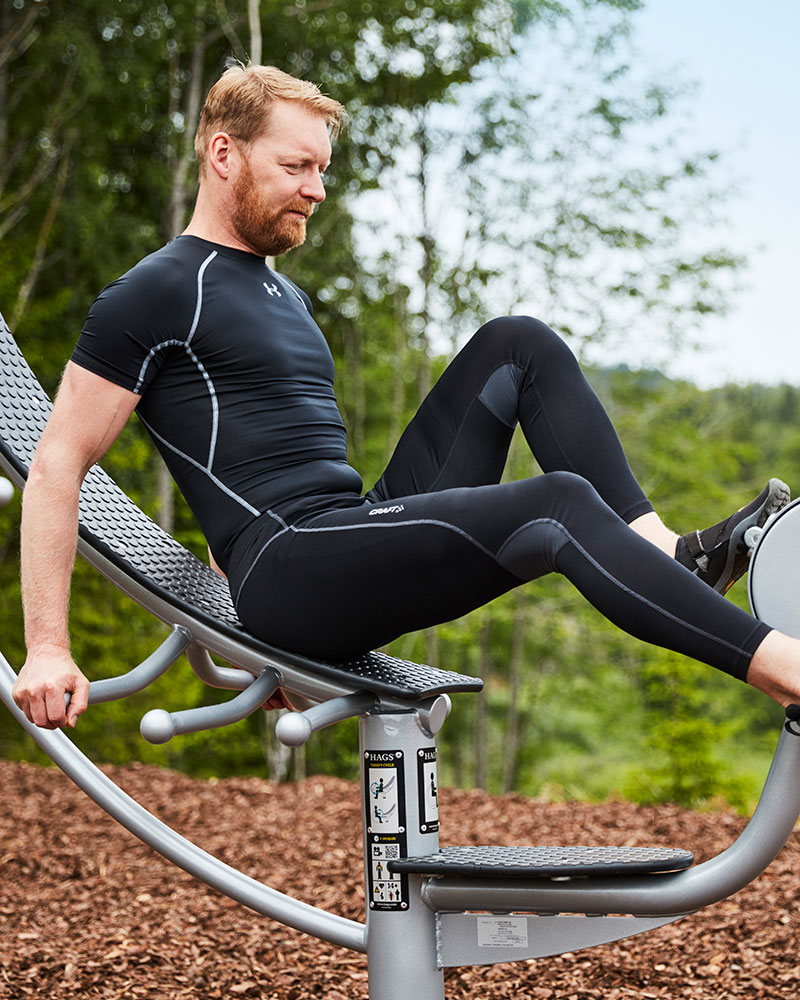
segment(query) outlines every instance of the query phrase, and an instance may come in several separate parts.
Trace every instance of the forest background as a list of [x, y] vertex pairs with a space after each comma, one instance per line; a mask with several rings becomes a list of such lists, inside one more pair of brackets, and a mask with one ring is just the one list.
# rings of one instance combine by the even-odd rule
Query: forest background
[[[726, 248], [723, 218], [734, 181], [719, 150], [691, 147], [682, 128], [694, 93], [680, 78], [655, 79], [630, 46], [639, 0], [80, 0], [3, 0], [0, 16], [0, 306], [29, 361], [52, 393], [96, 291], [184, 228], [197, 186], [191, 141], [203, 97], [229, 58], [267, 62], [316, 82], [347, 105], [352, 121], [336, 144], [326, 203], [311, 223], [309, 241], [276, 264], [309, 292], [336, 361], [338, 393], [353, 462], [369, 487], [379, 475], [406, 422], [453, 352], [480, 323], [499, 313], [532, 312], [550, 322], [577, 351], [619, 431], [635, 473], [667, 522], [682, 530], [708, 524], [751, 498], [776, 471], [791, 482], [800, 464], [800, 393], [795, 386], [730, 385], [708, 391], [659, 373], [665, 358], [691, 344], [702, 318], [726, 310], [746, 269], [746, 259]], [[484, 693], [460, 696], [440, 738], [443, 782], [555, 799], [624, 796], [636, 801], [751, 806], [773, 748], [781, 712], [770, 700], [710, 669], [622, 635], [560, 578], [549, 576], [459, 621], [402, 638], [389, 648], [397, 655], [484, 677]], [[182, 660], [148, 691], [121, 703], [95, 707], [82, 718], [74, 739], [95, 758], [115, 763], [139, 758], [199, 775], [259, 773], [282, 779], [318, 772], [356, 776], [356, 743], [350, 723], [322, 732], [301, 752], [278, 747], [264, 712], [231, 728], [152, 748], [138, 737], [138, 720], [150, 707], [185, 708], [215, 699]], [[75, 658], [91, 678], [118, 673], [147, 656], [163, 635], [159, 625], [79, 563], [70, 614]], [[202, 557], [205, 543], [136, 420], [102, 463], [144, 509]], [[17, 669], [24, 661], [18, 579], [18, 496], [0, 515], [0, 630], [3, 652]], [[0, 714], [0, 754], [17, 759], [42, 759], [6, 712]], [[600, 364], [606, 347], [641, 349], [645, 337], [650, 361], [645, 370]], [[536, 474], [524, 441], [514, 438], [507, 478]], [[739, 583], [730, 598], [746, 607], [746, 589]]]

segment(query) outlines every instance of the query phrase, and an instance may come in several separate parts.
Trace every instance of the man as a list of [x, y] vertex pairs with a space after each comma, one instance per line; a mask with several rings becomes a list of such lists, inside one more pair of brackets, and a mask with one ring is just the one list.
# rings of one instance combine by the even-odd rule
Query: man
[[[22, 583], [28, 657], [15, 687], [15, 699], [30, 720], [43, 727], [74, 726], [87, 704], [88, 683], [68, 652], [67, 611], [81, 482], [136, 408], [202, 525], [215, 565], [227, 575], [240, 618], [249, 630], [277, 645], [326, 658], [344, 658], [386, 642], [397, 635], [455, 617], [545, 572], [563, 572], [606, 616], [640, 638], [682, 651], [754, 684], [785, 704], [800, 696], [800, 643], [771, 631], [719, 595], [747, 568], [740, 536], [788, 501], [788, 488], [774, 479], [750, 505], [713, 528], [679, 537], [664, 526], [633, 477], [612, 426], [564, 343], [542, 323], [521, 316], [496, 320], [482, 328], [450, 365], [405, 432], [383, 477], [365, 496], [359, 475], [347, 464], [345, 433], [333, 393], [333, 362], [305, 294], [263, 260], [303, 243], [309, 216], [325, 197], [323, 177], [344, 109], [312, 86], [266, 66], [228, 69], [208, 94], [196, 138], [201, 183], [194, 215], [184, 234], [103, 290], [94, 304], [64, 377], [25, 489], [22, 530]], [[517, 483], [499, 484], [513, 428], [519, 421], [545, 475]]]

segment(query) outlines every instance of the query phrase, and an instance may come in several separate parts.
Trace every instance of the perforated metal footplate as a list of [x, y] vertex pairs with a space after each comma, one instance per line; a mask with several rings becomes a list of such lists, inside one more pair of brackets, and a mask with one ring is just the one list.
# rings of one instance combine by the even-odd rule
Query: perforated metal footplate
[[691, 866], [694, 859], [691, 853], [681, 849], [595, 846], [531, 846], [527, 847], [491, 846], [455, 846], [441, 849], [438, 854], [389, 861], [388, 867], [392, 872], [434, 875], [456, 875], [479, 878], [544, 878], [633, 875], [679, 871]]
[[[80, 536], [91, 551], [85, 555], [92, 562], [91, 552], [95, 552], [152, 595], [192, 618], [268, 657], [357, 688], [406, 699], [419, 700], [449, 691], [479, 691], [483, 685], [480, 679], [372, 652], [345, 663], [319, 661], [280, 649], [254, 638], [239, 621], [225, 581], [146, 516], [99, 466], [93, 466], [86, 478], [80, 496]], [[37, 445], [53, 405], [27, 363], [4, 320], [0, 314], [0, 466], [19, 484], [25, 481]]]

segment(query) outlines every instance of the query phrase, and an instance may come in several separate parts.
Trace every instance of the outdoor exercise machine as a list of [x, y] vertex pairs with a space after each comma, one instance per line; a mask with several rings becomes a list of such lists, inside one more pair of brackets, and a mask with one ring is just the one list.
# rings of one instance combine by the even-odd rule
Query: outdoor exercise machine
[[[256, 911], [308, 934], [367, 955], [370, 1000], [443, 1000], [443, 968], [549, 956], [625, 938], [669, 923], [736, 892], [766, 869], [790, 835], [800, 814], [800, 708], [791, 705], [758, 808], [740, 837], [720, 855], [695, 867], [689, 851], [669, 848], [585, 847], [440, 847], [435, 738], [450, 711], [450, 693], [481, 690], [481, 680], [372, 652], [349, 663], [316, 662], [253, 639], [238, 622], [224, 581], [145, 516], [98, 466], [85, 480], [80, 503], [79, 552], [108, 579], [168, 626], [170, 634], [146, 660], [117, 677], [91, 682], [90, 704], [112, 700], [141, 691], [184, 653], [198, 676], [211, 686], [240, 692], [221, 704], [175, 712], [149, 711], [141, 721], [143, 738], [161, 744], [178, 735], [228, 725], [254, 713], [278, 687], [286, 691], [296, 710], [280, 717], [275, 728], [282, 743], [300, 747], [317, 730], [348, 717], [359, 716], [366, 908], [366, 924], [340, 917], [273, 890], [211, 856], [166, 826], [113, 783], [60, 731], [42, 731], [28, 722], [12, 701], [15, 672], [0, 653], [0, 698], [36, 742], [87, 795], [149, 846], [194, 876]], [[800, 633], [795, 597], [800, 592], [799, 507], [796, 501], [747, 537], [752, 550], [750, 596], [754, 612], [791, 635]], [[0, 466], [21, 490], [51, 406], [0, 315]], [[216, 654], [233, 666], [218, 667], [209, 654]]]

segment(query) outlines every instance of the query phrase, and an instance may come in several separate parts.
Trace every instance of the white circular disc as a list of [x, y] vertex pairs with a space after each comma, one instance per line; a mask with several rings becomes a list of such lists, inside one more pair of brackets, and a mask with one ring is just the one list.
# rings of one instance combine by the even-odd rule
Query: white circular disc
[[792, 637], [800, 638], [800, 499], [792, 502], [768, 522], [752, 556], [749, 570], [748, 593], [753, 614], [767, 624]]

